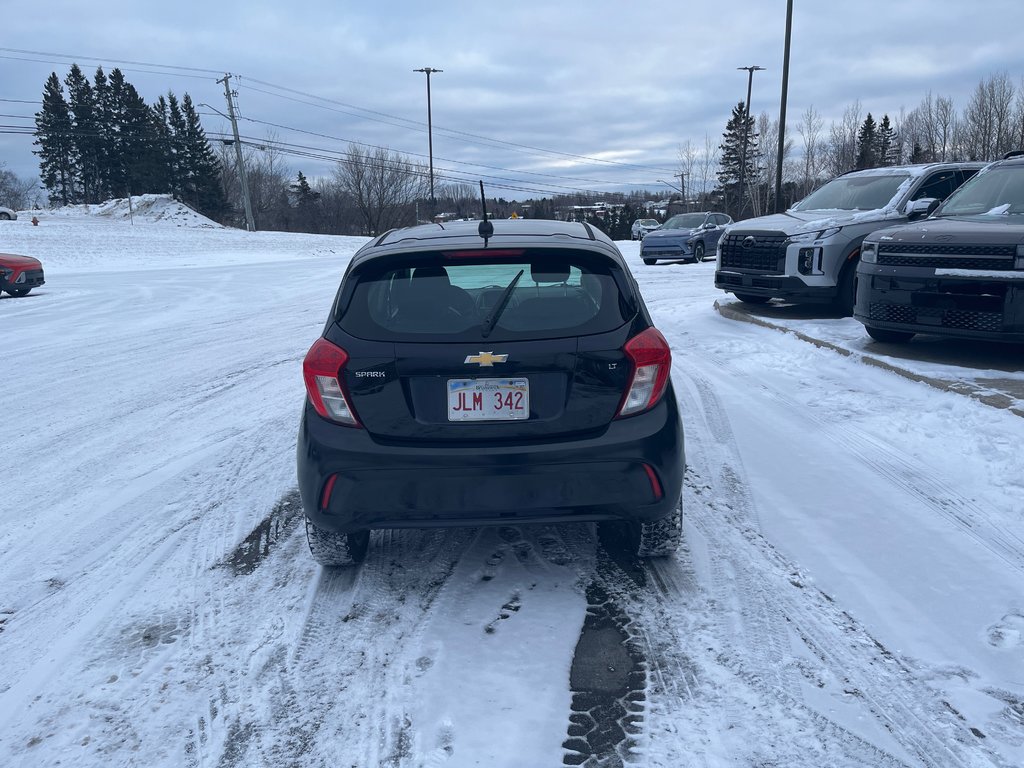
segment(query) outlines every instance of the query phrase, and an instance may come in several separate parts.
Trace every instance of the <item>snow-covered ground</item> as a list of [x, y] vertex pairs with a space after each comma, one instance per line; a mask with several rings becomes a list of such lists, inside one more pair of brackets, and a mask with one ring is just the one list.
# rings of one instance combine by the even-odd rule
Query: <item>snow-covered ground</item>
[[[670, 561], [641, 566], [598, 541], [589, 525], [376, 533], [360, 570], [325, 574], [307, 556], [295, 491], [293, 448], [302, 398], [301, 359], [319, 333], [341, 273], [362, 239], [245, 232], [80, 212], [0, 225], [0, 249], [43, 259], [48, 284], [22, 299], [0, 298], [3, 498], [0, 516], [0, 764], [16, 766], [552, 766], [564, 764], [653, 766], [1020, 766], [1024, 761], [1024, 424], [1015, 414], [913, 381], [774, 330], [729, 319], [714, 310], [713, 264], [643, 267], [636, 242], [621, 242], [656, 321], [674, 347], [674, 382], [688, 432], [685, 547]], [[621, 651], [596, 660], [587, 653], [610, 639]], [[805, 325], [846, 333], [813, 318]]]

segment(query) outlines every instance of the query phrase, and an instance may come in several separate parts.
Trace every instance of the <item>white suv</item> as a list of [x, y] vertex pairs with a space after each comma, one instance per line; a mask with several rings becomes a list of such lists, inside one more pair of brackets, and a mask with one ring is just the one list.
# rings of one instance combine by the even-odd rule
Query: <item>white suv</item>
[[777, 298], [798, 303], [830, 303], [847, 314], [852, 313], [856, 270], [862, 241], [866, 235], [883, 227], [907, 222], [911, 218], [925, 215], [934, 200], [943, 200], [986, 163], [965, 162], [887, 167], [850, 172], [827, 183], [784, 213], [745, 220], [729, 226], [719, 242], [715, 286], [735, 295], [741, 301], [758, 304]]

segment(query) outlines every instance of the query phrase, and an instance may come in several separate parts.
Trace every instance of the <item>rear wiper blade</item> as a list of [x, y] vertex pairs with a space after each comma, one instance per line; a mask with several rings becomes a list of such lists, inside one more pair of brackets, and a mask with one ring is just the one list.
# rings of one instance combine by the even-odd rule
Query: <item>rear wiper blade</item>
[[485, 338], [489, 336], [494, 326], [504, 310], [510, 299], [512, 292], [522, 276], [525, 270], [521, 269], [518, 273], [504, 290], [496, 305], [484, 320], [482, 327], [482, 337]]

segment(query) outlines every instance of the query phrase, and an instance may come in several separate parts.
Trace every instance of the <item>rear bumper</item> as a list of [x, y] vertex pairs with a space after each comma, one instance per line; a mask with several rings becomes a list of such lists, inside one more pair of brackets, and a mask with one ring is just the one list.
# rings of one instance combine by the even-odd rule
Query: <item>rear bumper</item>
[[[298, 482], [305, 513], [320, 528], [342, 532], [374, 528], [433, 527], [539, 522], [660, 519], [674, 510], [681, 491], [684, 467], [683, 432], [671, 386], [660, 404], [647, 413], [613, 422], [603, 434], [582, 439], [514, 444], [474, 444], [455, 446], [443, 443], [383, 444], [363, 430], [340, 427], [320, 419], [307, 402], [300, 427], [297, 451]], [[326, 485], [334, 477], [329, 502], [323, 503]]]
[[1009, 271], [1004, 279], [990, 272], [976, 277], [967, 275], [937, 276], [934, 269], [882, 266], [860, 263], [857, 275], [857, 291], [853, 317], [867, 326], [882, 329], [965, 338], [1019, 343], [1024, 341], [1024, 274]]

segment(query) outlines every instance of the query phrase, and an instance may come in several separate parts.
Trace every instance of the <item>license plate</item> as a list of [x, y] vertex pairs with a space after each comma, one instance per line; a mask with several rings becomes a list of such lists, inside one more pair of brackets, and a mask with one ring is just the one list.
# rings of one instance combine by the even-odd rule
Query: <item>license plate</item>
[[529, 417], [529, 386], [527, 378], [486, 378], [482, 379], [451, 379], [447, 381], [448, 404], [448, 420], [457, 422], [470, 421], [491, 421], [524, 420]]

